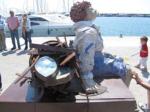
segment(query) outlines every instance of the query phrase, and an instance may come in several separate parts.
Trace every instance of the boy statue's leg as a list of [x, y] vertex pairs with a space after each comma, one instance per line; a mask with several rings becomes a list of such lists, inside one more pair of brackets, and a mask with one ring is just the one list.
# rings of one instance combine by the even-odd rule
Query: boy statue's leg
[[127, 71], [126, 75], [123, 79], [123, 80], [127, 87], [131, 86], [130, 85], [131, 79], [132, 81], [132, 74], [133, 76], [132, 71], [131, 69], [127, 69]]
[[93, 74], [91, 72], [87, 72], [89, 73], [86, 73], [81, 76], [84, 89], [85, 89], [86, 94], [95, 94], [93, 93], [101, 94], [105, 92], [106, 92], [107, 88], [100, 85], [95, 82], [93, 78]]
[[138, 74], [135, 68], [131, 66], [127, 65], [126, 64], [127, 69], [126, 67], [127, 70], [126, 75], [123, 79], [124, 82], [127, 86], [128, 88], [130, 85], [131, 81], [133, 77], [133, 76]]

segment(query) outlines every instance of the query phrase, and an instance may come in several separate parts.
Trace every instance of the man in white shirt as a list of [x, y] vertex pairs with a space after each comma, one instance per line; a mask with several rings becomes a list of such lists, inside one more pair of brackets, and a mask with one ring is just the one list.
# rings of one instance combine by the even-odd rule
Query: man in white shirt
[[2, 20], [2, 16], [0, 14], [0, 51], [6, 50], [5, 36], [4, 31], [5, 22], [3, 18]]

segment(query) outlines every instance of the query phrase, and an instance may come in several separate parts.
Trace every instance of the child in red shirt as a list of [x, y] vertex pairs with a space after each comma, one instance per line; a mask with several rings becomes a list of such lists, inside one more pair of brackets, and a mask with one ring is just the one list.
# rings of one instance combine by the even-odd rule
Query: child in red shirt
[[139, 64], [135, 67], [142, 69], [142, 70], [147, 72], [147, 67], [148, 53], [148, 45], [147, 47], [148, 38], [146, 36], [142, 36], [144, 37], [141, 37], [140, 41], [141, 39], [141, 46], [140, 55], [140, 59]]

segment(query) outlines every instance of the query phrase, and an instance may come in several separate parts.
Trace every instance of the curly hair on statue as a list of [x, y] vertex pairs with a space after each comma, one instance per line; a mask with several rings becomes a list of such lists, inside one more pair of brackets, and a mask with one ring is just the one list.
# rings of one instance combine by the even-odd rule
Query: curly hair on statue
[[86, 10], [91, 7], [91, 3], [86, 1], [82, 1], [84, 2], [78, 2], [73, 5], [70, 12], [70, 16], [72, 21], [76, 22], [85, 20], [85, 19], [87, 15], [87, 14]]

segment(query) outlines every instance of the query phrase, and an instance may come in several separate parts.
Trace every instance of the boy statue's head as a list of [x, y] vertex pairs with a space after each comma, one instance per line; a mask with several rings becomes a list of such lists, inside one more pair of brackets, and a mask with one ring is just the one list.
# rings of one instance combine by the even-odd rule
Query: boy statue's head
[[73, 22], [86, 21], [90, 21], [95, 19], [97, 14], [96, 10], [93, 9], [90, 2], [84, 1], [82, 2], [78, 2], [73, 5], [70, 12], [70, 16]]
[[147, 43], [148, 41], [148, 37], [144, 36], [143, 36], [140, 38], [141, 42], [142, 46], [143, 45]]

